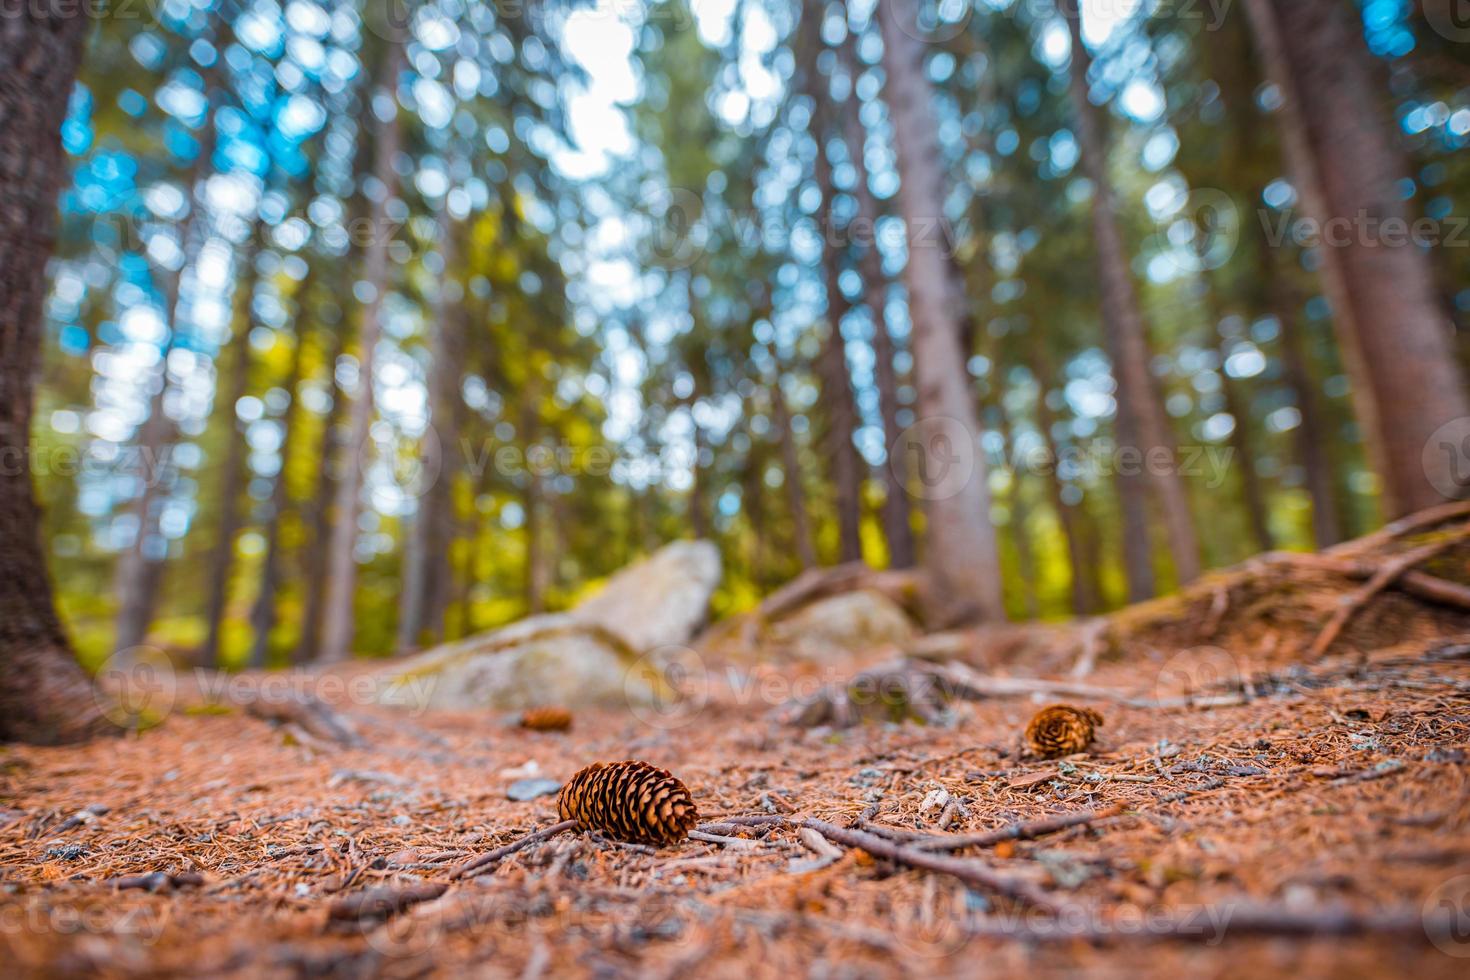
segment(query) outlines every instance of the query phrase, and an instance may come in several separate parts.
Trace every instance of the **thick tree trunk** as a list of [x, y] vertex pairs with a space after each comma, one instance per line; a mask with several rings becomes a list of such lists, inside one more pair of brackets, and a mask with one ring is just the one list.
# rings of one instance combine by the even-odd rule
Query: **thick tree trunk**
[[1442, 503], [1442, 490], [1457, 490], [1457, 449], [1436, 453], [1430, 439], [1444, 424], [1470, 416], [1464, 378], [1454, 354], [1451, 326], [1436, 298], [1431, 264], [1425, 251], [1391, 228], [1409, 228], [1411, 217], [1400, 189], [1408, 173], [1383, 106], [1355, 7], [1333, 0], [1249, 0], [1247, 5], [1265, 66], [1285, 99], [1280, 121], [1288, 162], [1306, 212], [1322, 230], [1323, 279], [1353, 383], [1355, 404], [1382, 487], [1385, 512], [1391, 518]]
[[[889, 556], [889, 567], [910, 569], [916, 562], [916, 550], [910, 508], [907, 465], [903, 454], [892, 451], [899, 441], [901, 430], [898, 421], [898, 377], [895, 365], [895, 349], [886, 320], [886, 302], [888, 283], [876, 243], [876, 232], [879, 210], [870, 188], [865, 158], [865, 131], [860, 120], [857, 96], [853, 92], [842, 106], [843, 136], [855, 170], [854, 180], [859, 222], [865, 241], [860, 241], [859, 263], [864, 285], [864, 299], [873, 323], [874, 377], [879, 396], [885, 446], [890, 454], [883, 474], [885, 491], [882, 519]], [[853, 48], [856, 36], [850, 33], [840, 49], [843, 62], [855, 84], [857, 76], [857, 62]]]
[[1272, 303], [1281, 328], [1281, 349], [1285, 380], [1294, 393], [1295, 404], [1301, 419], [1295, 434], [1298, 457], [1304, 470], [1307, 487], [1312, 503], [1312, 522], [1315, 546], [1321, 550], [1343, 541], [1330, 448], [1332, 442], [1323, 423], [1321, 408], [1316, 394], [1318, 386], [1312, 375], [1304, 342], [1305, 326], [1297, 315], [1298, 304], [1291, 297], [1287, 286], [1275, 272], [1268, 270]]
[[451, 584], [450, 550], [453, 536], [453, 486], [458, 466], [458, 405], [462, 379], [459, 328], [459, 297], [453, 293], [457, 230], [445, 208], [440, 211], [440, 247], [446, 273], [430, 325], [430, 359], [428, 379], [429, 436], [439, 466], [419, 499], [419, 510], [412, 525], [413, 538], [406, 556], [412, 567], [405, 572], [397, 644], [400, 651], [418, 648], [421, 634], [427, 629], [431, 644], [443, 641]]
[[915, 21], [909, 9], [915, 0], [882, 0], [877, 10], [883, 37], [888, 101], [894, 127], [900, 185], [899, 203], [908, 233], [907, 288], [911, 314], [919, 422], [894, 451], [915, 454], [926, 516], [923, 564], [927, 579], [932, 622], [943, 624], [979, 619], [1005, 619], [996, 533], [991, 523], [987, 467], [960, 339], [964, 297], [952, 265], [931, 231], [943, 214], [944, 180], [931, 92], [923, 68], [926, 45], [902, 30], [902, 20]]
[[263, 223], [258, 223], [250, 245], [242, 258], [244, 274], [240, 282], [239, 308], [232, 338], [227, 350], [230, 374], [228, 384], [218, 387], [216, 411], [222, 413], [226, 429], [226, 450], [221, 472], [219, 499], [221, 510], [218, 534], [209, 562], [209, 581], [206, 611], [207, 635], [199, 656], [200, 663], [210, 667], [218, 666], [222, 628], [226, 609], [236, 536], [241, 524], [239, 493], [243, 481], [245, 441], [236, 413], [237, 405], [248, 389], [250, 362], [249, 338], [254, 321], [253, 301], [259, 277], [256, 265], [258, 243], [263, 233]]
[[1102, 113], [1090, 102], [1088, 76], [1091, 60], [1082, 37], [1078, 0], [1063, 0], [1072, 41], [1071, 90], [1083, 168], [1093, 186], [1092, 213], [1105, 339], [1117, 386], [1117, 432], [1120, 452], [1140, 454], [1143, 475], [1139, 478], [1122, 471], [1135, 469], [1134, 461], [1118, 461], [1125, 559], [1131, 599], [1137, 601], [1153, 594], [1154, 586], [1148, 538], [1146, 505], [1143, 500], [1144, 485], [1151, 486], [1157, 498], [1177, 576], [1181, 584], [1194, 580], [1200, 572], [1199, 547], [1185, 486], [1175, 464], [1174, 442], [1149, 368], [1150, 358], [1147, 335], [1116, 213], [1116, 201], [1107, 170], [1107, 152]]
[[54, 248], [58, 187], [66, 171], [59, 138], [89, 22], [80, 7], [59, 2], [29, 4], [0, 16], [0, 739], [49, 743], [83, 738], [106, 728], [91, 684], [75, 660], [54, 605], [41, 534], [41, 512], [35, 498], [30, 463], [30, 428], [34, 380], [39, 372], [48, 261]]
[[[804, 570], [816, 566], [817, 560], [801, 476], [800, 457], [791, 425], [791, 419], [779, 377], [769, 385], [772, 401], [773, 421], [780, 443], [788, 504], [792, 517], [793, 535], [799, 560]], [[757, 494], [763, 482], [755, 478], [752, 488]], [[759, 540], [760, 528], [757, 524], [753, 529]]]
[[334, 663], [350, 657], [355, 624], [354, 605], [357, 577], [355, 554], [363, 476], [361, 453], [367, 441], [373, 414], [375, 351], [381, 335], [381, 310], [388, 283], [389, 218], [386, 210], [398, 184], [393, 164], [399, 149], [401, 135], [396, 90], [404, 52], [401, 44], [389, 41], [383, 78], [396, 110], [390, 120], [378, 122], [373, 174], [383, 186], [383, 193], [373, 202], [370, 240], [364, 251], [364, 278], [372, 293], [363, 308], [359, 342], [359, 391], [352, 403], [347, 443], [342, 454], [342, 476], [336, 487], [332, 533], [327, 546], [328, 577], [322, 621], [322, 638], [317, 660]]
[[249, 659], [250, 667], [257, 669], [265, 667], [268, 657], [271, 633], [274, 628], [276, 593], [280, 587], [283, 560], [281, 534], [284, 517], [290, 503], [287, 474], [299, 413], [299, 388], [304, 368], [304, 357], [307, 340], [307, 311], [308, 295], [313, 283], [313, 265], [296, 292], [295, 340], [289, 370], [283, 385], [289, 399], [281, 420], [283, 434], [279, 449], [280, 467], [273, 483], [264, 533], [265, 547], [257, 595], [251, 612], [252, 642]]

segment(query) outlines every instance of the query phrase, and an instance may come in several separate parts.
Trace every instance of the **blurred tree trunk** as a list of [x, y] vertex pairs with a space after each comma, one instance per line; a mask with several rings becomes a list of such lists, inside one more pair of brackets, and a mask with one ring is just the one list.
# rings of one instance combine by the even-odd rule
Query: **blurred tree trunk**
[[1306, 343], [1306, 325], [1301, 318], [1301, 305], [1268, 242], [1258, 242], [1258, 267], [1267, 308], [1277, 319], [1280, 326], [1281, 353], [1285, 382], [1292, 391], [1301, 420], [1295, 432], [1296, 453], [1304, 471], [1306, 484], [1312, 503], [1312, 522], [1315, 546], [1320, 550], [1342, 541], [1344, 536], [1339, 512], [1330, 437], [1323, 420], [1322, 410], [1317, 394], [1321, 387], [1312, 373]]
[[923, 68], [926, 45], [904, 30], [903, 21], [914, 22], [914, 0], [882, 0], [877, 11], [883, 37], [887, 100], [893, 122], [900, 184], [898, 199], [908, 236], [907, 285], [920, 424], [895, 451], [916, 453], [926, 517], [923, 563], [928, 585], [931, 620], [940, 626], [978, 619], [1003, 620], [1005, 615], [996, 531], [991, 523], [987, 466], [980, 447], [981, 436], [960, 339], [964, 295], [934, 227], [943, 219], [944, 180], [931, 92]]
[[[289, 398], [281, 420], [282, 437], [279, 449], [280, 467], [274, 479], [264, 533], [265, 546], [257, 594], [250, 618], [253, 636], [248, 665], [261, 670], [267, 663], [271, 633], [274, 628], [276, 595], [281, 585], [282, 559], [281, 533], [284, 516], [290, 504], [287, 472], [298, 425], [300, 401], [298, 392], [304, 369], [304, 355], [307, 342], [308, 296], [313, 284], [316, 265], [312, 263], [296, 291], [293, 352], [283, 388]], [[321, 461], [322, 470], [327, 468], [325, 455]]]
[[88, 679], [76, 662], [53, 601], [41, 533], [41, 514], [32, 485], [30, 432], [34, 381], [40, 369], [47, 265], [55, 244], [58, 187], [67, 171], [60, 144], [61, 129], [90, 21], [78, 7], [31, 3], [0, 18], [0, 188], [0, 353], [0, 739], [48, 743], [76, 740], [104, 730], [105, 723]]
[[[1160, 507], [1177, 577], [1182, 585], [1195, 579], [1200, 571], [1199, 547], [1186, 488], [1176, 465], [1173, 440], [1150, 369], [1148, 338], [1117, 217], [1115, 196], [1107, 170], [1108, 154], [1102, 112], [1090, 101], [1088, 74], [1092, 62], [1083, 40], [1078, 0], [1062, 0], [1072, 42], [1070, 87], [1083, 169], [1093, 186], [1092, 211], [1105, 340], [1117, 387], [1117, 430], [1119, 450], [1140, 453], [1143, 459], [1138, 476], [1122, 472], [1125, 467], [1120, 460], [1118, 485], [1123, 521], [1124, 556], [1131, 600], [1138, 601], [1152, 596], [1156, 590], [1152, 566], [1145, 488], [1151, 485]], [[1149, 462], [1151, 455], [1167, 453], [1168, 465], [1160, 466]]]
[[993, 405], [1000, 423], [999, 429], [1002, 437], [1011, 474], [1010, 505], [1010, 518], [1009, 525], [1017, 555], [1025, 615], [1033, 621], [1040, 617], [1040, 601], [1037, 586], [1037, 570], [1034, 551], [1028, 529], [1030, 511], [1023, 492], [1021, 468], [1016, 465], [1016, 448], [1014, 428], [1012, 420], [1003, 403], [1003, 393], [998, 393]]
[[253, 302], [259, 279], [256, 263], [261, 238], [264, 233], [264, 222], [258, 219], [250, 242], [241, 258], [242, 268], [234, 330], [227, 351], [229, 376], [228, 384], [218, 388], [215, 409], [223, 415], [226, 441], [218, 498], [221, 510], [217, 537], [208, 562], [208, 587], [206, 611], [206, 638], [199, 656], [200, 664], [218, 667], [223, 620], [225, 616], [236, 535], [241, 525], [239, 494], [244, 474], [245, 438], [235, 409], [248, 390], [250, 367], [250, 334], [254, 323]]
[[390, 221], [386, 210], [396, 191], [397, 179], [393, 164], [399, 150], [401, 133], [396, 91], [404, 55], [402, 44], [389, 41], [384, 57], [385, 66], [381, 80], [393, 102], [394, 112], [388, 121], [378, 121], [373, 173], [382, 186], [382, 195], [373, 202], [370, 238], [364, 251], [364, 278], [372, 293], [363, 308], [359, 340], [358, 393], [351, 406], [347, 443], [342, 454], [342, 475], [336, 486], [331, 535], [327, 545], [327, 583], [322, 620], [322, 638], [317, 660], [334, 663], [350, 657], [355, 623], [354, 609], [357, 575], [355, 555], [363, 477], [361, 453], [366, 444], [373, 415], [375, 351], [381, 335], [381, 311], [388, 284], [388, 254]]
[[540, 394], [539, 385], [533, 382], [529, 386], [526, 402], [523, 406], [520, 430], [525, 449], [526, 479], [522, 500], [526, 544], [524, 578], [524, 593], [528, 614], [545, 612], [545, 601], [551, 578], [551, 573], [545, 539], [544, 520], [545, 505], [543, 480], [539, 472], [541, 465], [541, 454], [536, 452], [541, 436], [541, 421], [539, 415]]
[[840, 287], [841, 264], [834, 212], [836, 195], [830, 162], [826, 154], [826, 114], [820, 94], [815, 91], [811, 71], [802, 73], [817, 108], [811, 124], [816, 144], [814, 171], [822, 202], [819, 226], [823, 231], [822, 265], [824, 273], [829, 334], [821, 350], [817, 366], [828, 424], [827, 443], [838, 525], [840, 563], [862, 561], [861, 528], [863, 467], [853, 438], [859, 421], [841, 325], [851, 307]]
[[451, 582], [450, 549], [453, 537], [454, 480], [458, 469], [458, 405], [462, 380], [460, 302], [453, 273], [457, 263], [456, 238], [458, 232], [445, 207], [440, 210], [439, 241], [444, 270], [435, 312], [429, 323], [428, 430], [425, 437], [429, 451], [437, 455], [437, 467], [429, 466], [417, 514], [411, 526], [412, 539], [406, 555], [411, 567], [405, 572], [397, 644], [399, 651], [416, 649], [426, 628], [432, 643], [443, 641]]
[[348, 324], [344, 318], [335, 325], [332, 346], [327, 356], [327, 381], [332, 393], [331, 403], [322, 423], [322, 435], [318, 451], [319, 466], [307, 521], [310, 531], [308, 544], [304, 552], [305, 595], [300, 635], [293, 659], [295, 663], [309, 663], [316, 660], [322, 637], [321, 621], [327, 593], [328, 547], [332, 532], [332, 502], [336, 495], [337, 480], [336, 461], [344, 449], [339, 444], [339, 428], [348, 397], [337, 376], [337, 367], [347, 351]]
[[1322, 230], [1323, 279], [1352, 381], [1356, 408], [1382, 488], [1385, 512], [1390, 519], [1444, 502], [1438, 487], [1454, 488], [1458, 481], [1456, 448], [1436, 453], [1430, 439], [1441, 425], [1470, 415], [1464, 378], [1454, 354], [1451, 326], [1437, 299], [1430, 260], [1422, 247], [1389, 237], [1383, 223], [1401, 221], [1406, 229], [1412, 219], [1400, 189], [1409, 172], [1385, 112], [1355, 6], [1331, 0], [1249, 0], [1247, 7], [1269, 78], [1280, 88], [1284, 102], [1280, 120], [1287, 161], [1306, 213]]
[[1233, 350], [1233, 339], [1225, 333], [1224, 326], [1226, 318], [1211, 283], [1201, 279], [1198, 284], [1218, 338], [1218, 352], [1221, 363], [1222, 392], [1225, 409], [1235, 422], [1229, 439], [1241, 480], [1242, 498], [1251, 532], [1257, 551], [1263, 553], [1274, 550], [1274, 539], [1269, 526], [1269, 510], [1264, 489], [1256, 469], [1257, 451], [1251, 431], [1252, 423], [1249, 394], [1243, 391], [1239, 380], [1231, 376], [1224, 368]]
[[168, 362], [181, 334], [182, 281], [206, 232], [197, 227], [204, 205], [197, 188], [210, 171], [216, 141], [215, 106], [212, 98], [200, 134], [200, 147], [186, 178], [185, 199], [190, 207], [179, 228], [179, 246], [183, 255], [180, 267], [166, 278], [164, 301], [168, 333], [150, 393], [147, 416], [137, 431], [136, 446], [138, 475], [142, 485], [130, 508], [136, 529], [130, 547], [119, 556], [114, 577], [114, 591], [119, 601], [113, 650], [125, 650], [143, 643], [153, 620], [167, 556], [167, 543], [160, 529], [161, 512], [172, 482], [172, 450], [177, 438], [177, 424], [166, 413], [170, 384]]
[[1039, 386], [1036, 408], [1037, 424], [1043, 438], [1050, 466], [1047, 482], [1048, 499], [1056, 515], [1065, 540], [1068, 554], [1073, 610], [1079, 616], [1092, 615], [1100, 609], [1099, 593], [1095, 588], [1093, 575], [1089, 572], [1085, 546], [1078, 525], [1077, 508], [1066, 504], [1064, 496], [1064, 484], [1060, 471], [1061, 456], [1054, 432], [1059, 420], [1047, 400], [1053, 374], [1045, 340], [1026, 346], [1029, 354], [1028, 365]]
[[[903, 453], [894, 451], [900, 439], [898, 387], [894, 345], [886, 321], [886, 299], [889, 286], [875, 238], [879, 211], [871, 191], [865, 157], [865, 130], [860, 120], [857, 96], [853, 91], [842, 106], [843, 135], [855, 172], [854, 181], [858, 221], [867, 240], [861, 243], [859, 262], [864, 286], [864, 298], [873, 323], [874, 375], [879, 397], [887, 462], [883, 475], [885, 491], [882, 519], [891, 568], [912, 568], [917, 558], [910, 509], [907, 463]], [[854, 51], [855, 37], [850, 31], [839, 51], [850, 78], [856, 83], [858, 64]]]
[[[776, 428], [780, 443], [788, 504], [792, 514], [793, 532], [797, 554], [803, 569], [813, 568], [817, 560], [801, 477], [800, 458], [791, 424], [791, 419], [779, 376], [769, 384], [772, 401], [773, 416], [772, 423]], [[758, 491], [764, 482], [757, 478], [754, 488]], [[760, 533], [758, 524], [755, 532]]]

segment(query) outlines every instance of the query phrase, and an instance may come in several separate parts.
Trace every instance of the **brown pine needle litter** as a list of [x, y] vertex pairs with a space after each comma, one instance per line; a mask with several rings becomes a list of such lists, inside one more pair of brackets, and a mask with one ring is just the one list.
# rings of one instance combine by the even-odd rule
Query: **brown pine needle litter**
[[[0, 954], [15, 975], [320, 974], [674, 975], [695, 968], [721, 976], [966, 974], [978, 962], [1007, 973], [1075, 975], [1081, 969], [1149, 975], [1268, 973], [1461, 976], [1453, 914], [1470, 870], [1470, 642], [1416, 642], [1297, 667], [1235, 651], [1244, 678], [1228, 700], [1201, 686], [1184, 705], [1152, 658], [1101, 658], [1086, 683], [1127, 695], [1106, 703], [1108, 740], [1056, 761], [1035, 759], [1017, 747], [1037, 708], [1025, 693], [956, 703], [954, 725], [872, 724], [847, 730], [789, 728], [738, 687], [712, 687], [706, 707], [666, 730], [641, 725], [620, 710], [581, 709], [576, 730], [553, 740], [473, 712], [402, 716], [380, 707], [342, 706], [362, 737], [345, 748], [302, 742], [245, 713], [174, 712], [161, 726], [138, 735], [64, 749], [5, 747], [0, 758]], [[571, 793], [586, 762], [630, 754], [657, 758], [706, 822], [656, 848], [577, 831], [554, 796], [515, 802], [505, 792], [531, 760]], [[654, 767], [624, 773], [625, 820], [661, 813], [676, 794]]]

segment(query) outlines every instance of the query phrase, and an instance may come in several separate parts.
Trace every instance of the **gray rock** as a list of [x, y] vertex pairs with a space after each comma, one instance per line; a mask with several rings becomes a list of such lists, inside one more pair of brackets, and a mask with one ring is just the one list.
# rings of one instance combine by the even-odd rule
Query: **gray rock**
[[556, 794], [561, 788], [562, 784], [554, 780], [542, 778], [531, 778], [514, 781], [507, 789], [507, 797], [514, 801], [528, 801], [543, 796]]
[[671, 693], [658, 670], [631, 669], [647, 654], [646, 663], [663, 664], [666, 650], [687, 643], [706, 618], [709, 600], [721, 577], [718, 550], [709, 542], [673, 542], [645, 560], [618, 572], [598, 593], [568, 613], [534, 616], [498, 630], [435, 648], [384, 669], [378, 702], [413, 709], [474, 709], [519, 710], [545, 704], [630, 707], [651, 704]]
[[917, 627], [901, 607], [886, 596], [875, 591], [860, 590], [816, 601], [770, 627], [768, 638], [802, 659], [819, 661], [838, 658], [891, 644], [902, 645], [912, 641], [918, 634]]

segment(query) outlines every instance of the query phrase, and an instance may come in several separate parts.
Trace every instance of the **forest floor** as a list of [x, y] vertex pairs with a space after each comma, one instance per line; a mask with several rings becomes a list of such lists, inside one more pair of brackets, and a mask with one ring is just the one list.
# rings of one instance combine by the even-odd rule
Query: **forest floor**
[[[1470, 956], [1470, 615], [1400, 607], [1412, 585], [1396, 578], [1369, 595], [1356, 560], [1381, 570], [1437, 541], [1408, 533], [1290, 574], [1343, 576], [1337, 585], [1311, 584], [1309, 613], [1260, 565], [1210, 580], [1166, 609], [1131, 610], [1109, 620], [1111, 641], [1080, 670], [1055, 658], [966, 658], [985, 676], [1052, 677], [1072, 702], [1097, 708], [1107, 721], [1091, 751], [1056, 762], [1027, 757], [1019, 738], [1033, 712], [1058, 697], [995, 697], [957, 703], [949, 725], [873, 724], [845, 729], [791, 727], [772, 708], [809, 666], [730, 659], [698, 709], [656, 715], [581, 710], [570, 733], [525, 732], [503, 717], [347, 707], [362, 744], [343, 748], [233, 709], [180, 709], [145, 733], [65, 749], [0, 749], [0, 970], [25, 975], [419, 976], [424, 974], [793, 977], [1076, 973], [1189, 977], [1256, 975], [1465, 977]], [[1056, 906], [1048, 911], [854, 848], [828, 849], [789, 823], [732, 830], [656, 850], [571, 833], [537, 843], [461, 879], [450, 875], [463, 862], [557, 820], [554, 794], [514, 802], [507, 788], [528, 777], [560, 782], [591, 761], [639, 758], [670, 769], [689, 785], [705, 822], [735, 815], [809, 817], [886, 836], [972, 834], [1065, 814], [1081, 822], [1054, 832], [954, 850], [959, 859], [1032, 886]], [[1305, 655], [1346, 599], [1362, 600], [1327, 651]], [[1305, 630], [1277, 604], [1261, 609], [1262, 594], [1292, 598]], [[1470, 569], [1460, 545], [1435, 551]], [[1199, 689], [1172, 698], [1182, 675]], [[847, 671], [880, 657], [821, 668]], [[1200, 648], [1201, 630], [1220, 645]]]

